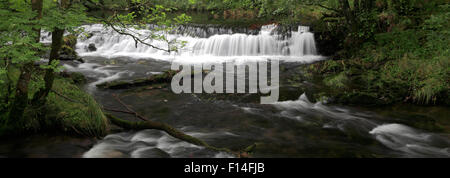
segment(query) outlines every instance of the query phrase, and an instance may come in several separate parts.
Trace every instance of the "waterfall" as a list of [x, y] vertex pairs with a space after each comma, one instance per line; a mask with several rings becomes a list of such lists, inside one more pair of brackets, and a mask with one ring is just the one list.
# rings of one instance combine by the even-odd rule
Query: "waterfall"
[[298, 31], [292, 33], [291, 41], [291, 45], [289, 49], [291, 49], [291, 55], [294, 56], [312, 55], [316, 55], [317, 53], [314, 37], [314, 33], [309, 32], [309, 27], [299, 26]]
[[271, 33], [276, 26], [274, 25], [262, 26], [260, 34], [256, 35], [237, 34], [227, 35], [216, 35], [209, 38], [199, 40], [194, 44], [193, 49], [195, 55], [231, 56], [285, 56], [294, 56], [317, 55], [313, 33], [309, 32], [309, 27], [300, 26], [297, 32], [292, 32], [292, 37], [286, 40], [276, 40], [280, 38], [275, 35], [271, 35]]
[[[314, 37], [314, 34], [309, 31], [309, 27], [303, 26], [299, 26], [297, 31], [291, 31], [289, 37], [274, 33], [278, 25], [272, 24], [263, 26], [256, 34], [254, 30], [240, 30], [210, 26], [203, 27], [199, 26], [185, 26], [177, 28], [167, 35], [168, 40], [176, 39], [187, 42], [187, 45], [181, 49], [176, 55], [188, 57], [210, 56], [211, 57], [218, 56], [222, 57], [251, 56], [280, 57], [301, 58], [305, 56], [319, 57], [317, 53]], [[114, 56], [125, 56], [150, 57], [154, 58], [164, 56], [170, 56], [170, 54], [139, 43], [136, 45], [135, 41], [131, 37], [119, 34], [112, 29], [103, 27], [101, 24], [83, 25], [84, 32], [79, 38], [77, 44], [77, 51], [80, 56], [93, 55], [97, 55], [109, 57]], [[146, 42], [163, 49], [167, 49], [167, 43], [160, 41], [147, 39]], [[148, 30], [132, 30], [143, 36], [152, 33]], [[50, 39], [49, 34], [43, 32], [41, 37], [47, 41]], [[95, 45], [95, 50], [91, 50], [90, 46]]]

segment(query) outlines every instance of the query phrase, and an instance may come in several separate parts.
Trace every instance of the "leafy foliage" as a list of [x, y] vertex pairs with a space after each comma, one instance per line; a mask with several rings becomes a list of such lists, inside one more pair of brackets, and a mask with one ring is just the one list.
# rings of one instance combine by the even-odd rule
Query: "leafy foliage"
[[[433, 12], [425, 17], [419, 24], [409, 23], [409, 25], [401, 24], [402, 20], [393, 21], [393, 27], [390, 31], [374, 34], [373, 40], [366, 40], [361, 49], [351, 53], [352, 57], [335, 61], [328, 61], [323, 64], [320, 72], [329, 77], [324, 78], [324, 83], [337, 88], [342, 88], [337, 95], [345, 96], [352, 96], [348, 93], [371, 93], [376, 100], [381, 100], [385, 103], [408, 101], [420, 104], [449, 104], [449, 95], [450, 63], [449, 59], [450, 53], [448, 47], [450, 44], [449, 34], [450, 24], [449, 4], [434, 6]], [[346, 87], [338, 87], [340, 83], [338, 79], [342, 79], [343, 72], [349, 76], [350, 81]], [[410, 19], [416, 17], [404, 16], [398, 16], [397, 19]], [[414, 13], [426, 13], [428, 9], [423, 9]]]
[[[169, 32], [173, 30], [176, 26], [185, 24], [192, 19], [184, 13], [172, 18], [167, 15], [168, 13], [173, 11], [175, 8], [167, 8], [161, 5], [154, 5], [150, 0], [137, 0], [132, 3], [139, 3], [139, 6], [135, 6], [131, 12], [125, 14], [114, 11], [113, 15], [103, 20], [104, 25], [111, 28], [121, 34], [131, 36], [136, 42], [136, 46], [138, 43], [169, 52], [175, 51], [176, 53], [181, 48], [185, 46], [186, 42], [174, 38], [170, 39], [168, 37]], [[167, 44], [167, 48], [159, 48], [148, 43], [149, 40], [156, 40], [165, 42]], [[150, 33], [142, 33], [142, 29], [150, 30]], [[149, 24], [153, 24], [155, 26], [149, 26]]]
[[[65, 30], [71, 34], [64, 38], [62, 45], [62, 53], [72, 53], [76, 43], [77, 36], [84, 31], [78, 27], [84, 23], [102, 20], [107, 25], [133, 37], [136, 41], [144, 44], [148, 40], [159, 40], [167, 42], [168, 46], [165, 50], [169, 52], [176, 51], [186, 43], [184, 42], [167, 38], [167, 33], [177, 25], [183, 24], [190, 20], [190, 17], [183, 14], [174, 18], [170, 18], [165, 14], [173, 9], [158, 5], [152, 5], [151, 0], [131, 0], [125, 6], [131, 10], [128, 14], [116, 13], [108, 18], [98, 17], [88, 17], [86, 2], [96, 5], [105, 3], [101, 0], [84, 1], [54, 0], [31, 1], [14, 0], [0, 0], [0, 46], [0, 83], [3, 87], [0, 96], [0, 126], [4, 128], [26, 130], [47, 127], [49, 123], [59, 125], [66, 129], [80, 132], [87, 135], [102, 135], [105, 131], [106, 121], [95, 101], [77, 88], [73, 88], [58, 79], [56, 87], [67, 87], [62, 93], [68, 92], [68, 96], [76, 96], [80, 99], [87, 99], [80, 105], [69, 105], [61, 107], [63, 102], [56, 98], [54, 94], [47, 95], [54, 81], [54, 73], [59, 72], [60, 67], [57, 55], [52, 56], [48, 64], [42, 64], [38, 67], [33, 66], [48, 49], [39, 41], [41, 30], [51, 31], [62, 35]], [[152, 28], [152, 33], [148, 35], [133, 33], [141, 29], [147, 28], [150, 23], [157, 24], [156, 28]], [[42, 120], [43, 116], [49, 117], [53, 113], [68, 113], [69, 115], [51, 117], [46, 120]], [[52, 43], [51, 49], [56, 49], [56, 54], [61, 47], [60, 43]], [[35, 103], [42, 98], [49, 103], [43, 106]], [[41, 107], [47, 107], [47, 113], [37, 112]], [[46, 71], [44, 77], [42, 68]], [[53, 50], [51, 54], [55, 54]], [[8, 114], [14, 112], [16, 114]]]

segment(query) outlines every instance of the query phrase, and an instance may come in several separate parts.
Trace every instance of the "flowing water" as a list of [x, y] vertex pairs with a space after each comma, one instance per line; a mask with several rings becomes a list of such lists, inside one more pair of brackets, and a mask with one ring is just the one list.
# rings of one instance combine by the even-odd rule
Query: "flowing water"
[[[120, 35], [100, 25], [85, 25], [85, 30], [93, 36], [88, 38], [82, 37], [77, 42], [77, 53], [84, 58], [85, 63], [68, 62], [64, 64], [66, 70], [83, 73], [90, 81], [85, 87], [104, 107], [124, 109], [111, 95], [116, 94], [133, 109], [153, 120], [167, 123], [214, 146], [240, 149], [254, 143], [258, 143], [253, 157], [450, 157], [450, 137], [448, 130], [448, 117], [449, 112], [447, 108], [430, 108], [431, 112], [425, 112], [418, 114], [408, 112], [409, 108], [392, 111], [385, 109], [371, 109], [329, 105], [322, 102], [311, 102], [301, 87], [286, 83], [287, 78], [300, 74], [291, 71], [297, 66], [326, 59], [318, 54], [313, 35], [307, 27], [300, 27], [287, 36], [275, 34], [275, 25], [264, 26], [257, 32], [244, 30], [239, 33], [223, 28], [183, 28], [167, 36], [171, 39], [179, 39], [187, 42], [187, 46], [175, 54], [169, 54], [140, 44], [136, 45], [132, 38]], [[232, 62], [236, 65], [241, 65], [250, 60], [279, 60], [281, 68], [288, 69], [280, 71], [282, 101], [268, 105], [259, 104], [259, 97], [249, 94], [175, 94], [168, 88], [157, 89], [146, 87], [123, 90], [99, 90], [95, 85], [114, 80], [128, 80], [158, 74], [169, 69], [171, 62], [198, 63]], [[143, 130], [136, 132], [120, 132], [108, 135], [83, 154], [83, 157], [233, 157], [225, 153], [212, 151], [173, 138], [162, 132], [153, 130]], [[156, 46], [164, 48], [166, 44], [156, 41], [146, 41]], [[432, 127], [420, 127], [418, 123], [430, 121]], [[119, 117], [136, 120], [133, 116], [117, 113]], [[97, 49], [94, 52], [88, 49], [93, 43]], [[305, 82], [299, 82], [303, 86], [315, 85]], [[140, 30], [141, 34], [149, 34], [144, 30]], [[390, 113], [401, 113], [406, 113], [394, 116]], [[434, 125], [445, 130], [434, 129]], [[43, 35], [44, 40], [50, 37]]]

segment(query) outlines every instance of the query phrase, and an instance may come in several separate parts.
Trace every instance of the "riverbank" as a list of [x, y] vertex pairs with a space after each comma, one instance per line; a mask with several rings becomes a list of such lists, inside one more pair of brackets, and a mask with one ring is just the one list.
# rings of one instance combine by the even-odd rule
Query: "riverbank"
[[[360, 45], [344, 46], [352, 43], [350, 36], [337, 38], [341, 47], [334, 48], [335, 52], [330, 55], [330, 60], [319, 62], [303, 68], [301, 70], [307, 71], [307, 75], [329, 88], [317, 98], [327, 97], [331, 103], [358, 105], [390, 105], [400, 103], [410, 103], [418, 105], [435, 105], [450, 106], [450, 72], [449, 49], [450, 42], [449, 35], [450, 22], [449, 15], [450, 11], [448, 5], [436, 5], [433, 11], [422, 9], [407, 14], [385, 13], [380, 14], [374, 22], [379, 26], [389, 24], [386, 31], [373, 33], [373, 37], [369, 38]], [[323, 47], [317, 38], [319, 51]]]
[[[64, 135], [72, 135], [94, 137], [102, 137], [107, 133], [109, 128], [107, 120], [102, 111], [100, 106], [96, 102], [89, 94], [81, 90], [77, 85], [84, 81], [84, 77], [74, 74], [63, 73], [55, 78], [53, 87], [47, 98], [46, 104], [38, 107], [27, 107], [24, 116], [24, 123], [17, 123], [13, 125], [3, 122], [1, 124], [1, 136], [20, 135], [24, 135], [38, 133], [60, 133]], [[8, 116], [7, 110], [9, 102], [5, 102], [6, 100], [2, 100], [2, 112], [1, 117], [4, 122]], [[17, 69], [10, 67], [10, 74], [16, 74], [8, 76], [12, 81], [16, 81], [18, 77]], [[41, 80], [37, 78], [32, 81], [32, 85], [38, 85]], [[31, 93], [30, 98], [39, 89], [35, 88]], [[6, 90], [7, 86], [0, 87]], [[4, 90], [3, 94], [9, 93]], [[7, 98], [7, 96], [2, 97]]]

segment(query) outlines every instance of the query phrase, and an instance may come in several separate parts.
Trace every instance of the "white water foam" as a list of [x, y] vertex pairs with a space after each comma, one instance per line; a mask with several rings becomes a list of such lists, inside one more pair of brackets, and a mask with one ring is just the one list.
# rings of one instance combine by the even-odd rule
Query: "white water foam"
[[300, 114], [304, 113], [325, 116], [329, 118], [327, 123], [323, 126], [328, 128], [333, 127], [345, 131], [347, 127], [352, 127], [353, 124], [358, 123], [358, 130], [368, 131], [377, 125], [376, 123], [367, 119], [370, 115], [363, 113], [354, 113], [344, 108], [327, 106], [323, 102], [319, 102], [313, 103], [307, 98], [306, 94], [302, 94], [298, 100], [292, 101], [285, 101], [277, 102], [272, 105], [282, 111], [280, 113], [281, 116], [301, 121], [304, 121]]
[[[227, 153], [221, 152], [216, 152], [205, 150], [205, 148], [198, 146], [176, 139], [161, 131], [151, 130], [144, 130], [137, 132], [126, 132], [108, 135], [103, 140], [99, 141], [96, 145], [82, 156], [86, 158], [99, 158], [122, 157], [142, 158], [147, 157], [205, 157], [228, 158], [233, 156]], [[211, 137], [215, 138], [223, 136], [238, 136], [228, 132], [208, 133], [186, 132], [186, 134], [202, 139], [207, 139]]]
[[386, 146], [394, 150], [405, 152], [414, 157], [450, 157], [449, 141], [437, 135], [423, 132], [401, 124], [385, 124], [377, 127], [370, 131], [370, 134], [374, 135], [377, 140]]
[[103, 66], [93, 63], [82, 63], [75, 67], [71, 65], [65, 64], [63, 66], [67, 71], [72, 72], [81, 72], [88, 77], [97, 79], [97, 80], [88, 84], [87, 88], [89, 92], [91, 92], [95, 90], [97, 84], [99, 84], [119, 79], [123, 75], [129, 75], [127, 76], [133, 75], [133, 72], [127, 71], [128, 70], [122, 71], [115, 71], [110, 69], [116, 66], [114, 66], [109, 65]]
[[280, 115], [284, 117], [300, 121], [304, 121], [304, 120], [299, 113], [309, 113], [320, 114], [330, 119], [326, 120], [322, 120], [323, 128], [329, 129], [334, 128], [344, 131], [357, 128], [361, 131], [366, 132], [374, 137], [378, 141], [390, 149], [402, 152], [405, 157], [450, 157], [450, 143], [448, 139], [436, 134], [424, 132], [407, 126], [402, 124], [393, 123], [385, 124], [378, 124], [366, 118], [370, 116], [364, 113], [352, 112], [349, 110], [344, 108], [327, 106], [321, 102], [313, 103], [309, 101], [305, 94], [302, 94], [297, 101], [284, 101], [273, 104], [273, 105], [280, 110]]

